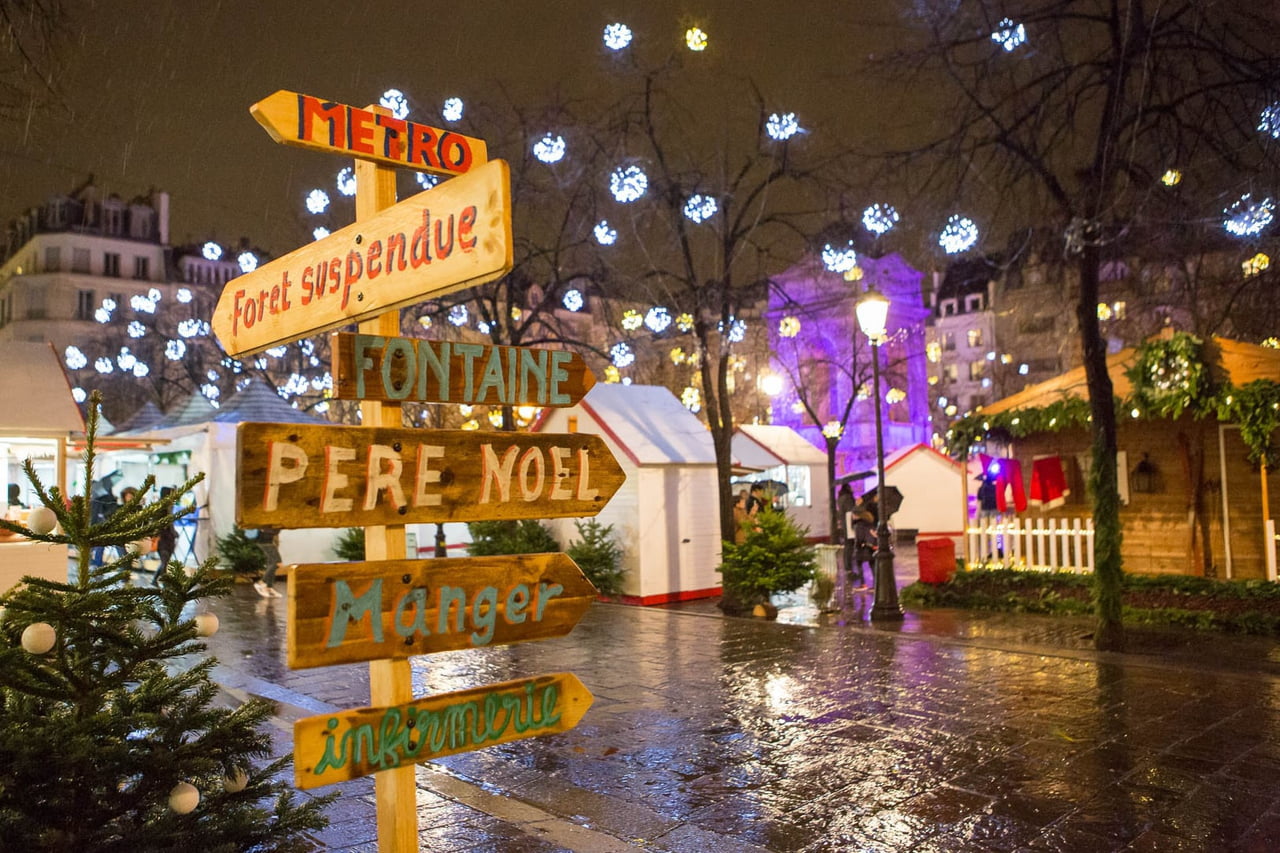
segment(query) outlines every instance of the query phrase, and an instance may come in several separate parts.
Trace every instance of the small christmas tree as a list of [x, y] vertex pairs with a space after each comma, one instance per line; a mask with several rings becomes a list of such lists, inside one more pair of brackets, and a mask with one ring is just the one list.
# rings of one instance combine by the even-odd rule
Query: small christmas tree
[[[176, 561], [161, 570], [158, 587], [132, 587], [129, 581], [136, 553], [129, 545], [154, 535], [170, 521], [176, 504], [204, 476], [199, 475], [152, 504], [143, 503], [155, 483], [148, 476], [135, 496], [104, 522], [91, 523], [89, 485], [93, 480], [99, 397], [90, 400], [85, 456], [85, 493], [66, 500], [57, 487], [45, 489], [28, 459], [23, 469], [42, 505], [31, 510], [26, 525], [0, 520], [0, 527], [36, 541], [74, 545], [77, 555], [75, 578], [67, 584], [31, 577], [0, 597], [0, 840], [10, 850], [152, 851], [282, 851], [314, 849], [301, 832], [324, 827], [323, 798], [299, 803], [280, 776], [289, 758], [269, 762], [270, 742], [262, 727], [273, 711], [268, 703], [257, 701], [224, 708], [210, 674], [215, 663], [197, 637], [211, 635], [217, 628], [216, 615], [201, 611], [201, 601], [228, 592], [231, 580], [217, 573], [212, 558], [190, 574]], [[100, 567], [90, 565], [92, 548], [122, 545], [127, 554]]]

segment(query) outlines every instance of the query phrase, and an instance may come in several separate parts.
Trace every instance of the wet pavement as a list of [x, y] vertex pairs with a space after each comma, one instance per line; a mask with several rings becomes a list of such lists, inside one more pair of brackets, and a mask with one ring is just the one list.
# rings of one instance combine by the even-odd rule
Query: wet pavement
[[[577, 729], [440, 759], [417, 769], [420, 849], [436, 851], [649, 851], [1280, 850], [1280, 656], [1273, 641], [1173, 631], [1132, 631], [1134, 654], [1100, 654], [1089, 649], [1089, 621], [937, 611], [913, 615], [889, 629], [864, 622], [872, 595], [856, 592], [842, 611], [824, 614], [798, 595], [785, 601], [778, 621], [725, 618], [707, 602], [660, 609], [596, 603], [568, 638], [415, 658], [416, 696], [548, 672], [573, 671], [594, 694], [595, 701]], [[246, 585], [212, 606], [223, 626], [209, 644], [221, 662], [216, 676], [233, 697], [261, 696], [277, 703], [275, 746], [288, 752], [293, 719], [368, 704], [368, 672], [365, 664], [290, 671], [284, 661], [284, 599], [262, 600]], [[367, 778], [335, 786], [343, 795], [330, 809], [331, 826], [316, 839], [321, 850], [377, 850], [372, 781]], [[900, 582], [914, 580], [913, 555], [906, 548], [897, 563]]]

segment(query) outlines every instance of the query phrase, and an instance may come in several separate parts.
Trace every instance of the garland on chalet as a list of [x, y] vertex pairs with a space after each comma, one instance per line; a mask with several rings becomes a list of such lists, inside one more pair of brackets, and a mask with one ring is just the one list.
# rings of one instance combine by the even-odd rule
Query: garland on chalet
[[[1280, 382], [1259, 379], [1239, 387], [1226, 383], [1214, 386], [1203, 350], [1203, 340], [1180, 331], [1169, 338], [1150, 340], [1137, 347], [1137, 358], [1126, 374], [1134, 388], [1128, 399], [1115, 398], [1116, 414], [1140, 418], [1173, 419], [1188, 411], [1196, 418], [1212, 416], [1221, 422], [1238, 425], [1253, 464], [1276, 459], [1271, 437], [1280, 425]], [[964, 458], [974, 445], [990, 437], [1018, 438], [1033, 434], [1086, 427], [1092, 418], [1087, 399], [1065, 398], [1043, 407], [1031, 407], [986, 415], [979, 410], [960, 419], [947, 432], [947, 449], [953, 456]]]

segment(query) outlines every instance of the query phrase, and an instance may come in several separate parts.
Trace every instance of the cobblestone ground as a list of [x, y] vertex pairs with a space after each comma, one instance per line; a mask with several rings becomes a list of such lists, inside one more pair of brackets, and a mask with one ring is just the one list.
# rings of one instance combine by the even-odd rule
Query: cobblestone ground
[[[556, 640], [417, 658], [413, 668], [417, 696], [546, 672], [573, 671], [595, 695], [594, 704], [576, 730], [446, 758], [418, 769], [421, 849], [437, 851], [664, 850], [676, 851], [1280, 850], [1280, 688], [1271, 644], [1248, 646], [1260, 665], [1242, 668], [1212, 651], [1213, 636], [1182, 642], [1201, 651], [1195, 656], [1101, 655], [1088, 651], [1077, 626], [1039, 617], [1004, 617], [987, 623], [939, 614], [943, 628], [928, 634], [912, 616], [903, 630], [867, 628], [858, 616], [868, 600], [854, 596], [851, 610], [824, 618], [820, 626], [722, 618], [696, 608], [682, 611], [595, 604], [571, 636]], [[211, 644], [222, 663], [217, 675], [233, 696], [261, 695], [278, 703], [277, 749], [289, 751], [293, 718], [368, 704], [367, 667], [363, 664], [290, 671], [284, 663], [284, 600], [261, 600], [247, 587], [215, 605], [223, 626]], [[336, 850], [377, 850], [371, 780], [344, 783], [319, 846]]]

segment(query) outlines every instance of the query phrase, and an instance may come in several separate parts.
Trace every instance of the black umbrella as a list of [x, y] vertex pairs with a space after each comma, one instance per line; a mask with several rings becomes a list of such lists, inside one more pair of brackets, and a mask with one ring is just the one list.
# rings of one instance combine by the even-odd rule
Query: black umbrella
[[[884, 488], [884, 495], [883, 508], [886, 520], [894, 515], [900, 508], [903, 501], [903, 495], [897, 486], [889, 485]], [[870, 488], [865, 494], [866, 499], [870, 500], [875, 499], [879, 504], [878, 490], [879, 486]]]

